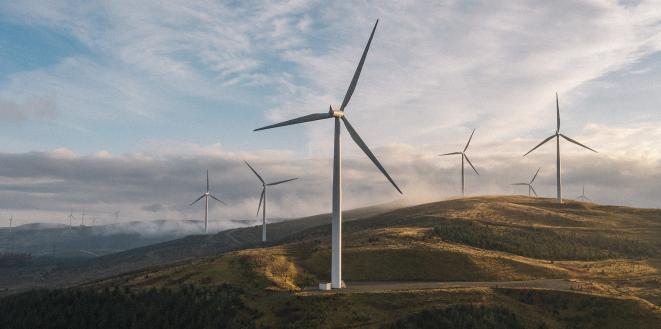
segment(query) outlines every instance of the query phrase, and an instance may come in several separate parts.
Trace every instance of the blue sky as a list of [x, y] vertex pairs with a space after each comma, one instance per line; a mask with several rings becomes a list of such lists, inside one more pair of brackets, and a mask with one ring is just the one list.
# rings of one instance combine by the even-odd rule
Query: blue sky
[[[381, 19], [360, 81], [347, 111], [353, 124], [414, 202], [457, 195], [457, 164], [449, 159], [438, 159], [435, 155], [458, 148], [473, 128], [477, 130], [470, 157], [485, 174], [478, 179], [468, 178], [472, 194], [516, 193], [507, 183], [543, 166], [537, 190], [551, 197], [554, 185], [551, 146], [524, 160], [520, 156], [554, 130], [554, 93], [558, 91], [565, 133], [601, 151], [598, 156], [564, 145], [566, 185], [570, 195], [584, 184], [597, 201], [659, 208], [658, 187], [642, 184], [660, 178], [658, 142], [661, 138], [658, 84], [661, 73], [661, 5], [654, 1], [509, 1], [503, 4], [486, 1], [384, 2], [256, 1], [240, 2], [138, 1], [28, 1], [0, 1], [0, 153], [10, 162], [0, 174], [0, 195], [6, 199], [1, 212], [45, 220], [74, 208], [102, 212], [120, 208], [134, 218], [188, 218], [201, 213], [179, 205], [198, 192], [194, 181], [206, 167], [214, 167], [233, 204], [221, 216], [248, 217], [259, 195], [242, 185], [252, 180], [240, 160], [251, 159], [267, 171], [285, 176], [298, 169], [311, 185], [288, 187], [272, 202], [281, 216], [298, 216], [327, 210], [332, 126], [326, 121], [254, 134], [251, 129], [295, 116], [327, 110], [329, 104], [340, 104], [375, 19]], [[348, 206], [358, 206], [398, 199], [386, 182], [351, 142], [345, 139], [349, 169]], [[182, 193], [150, 196], [169, 174], [189, 178], [178, 183]], [[85, 179], [64, 174], [61, 166], [90, 171]], [[115, 177], [102, 170], [106, 165], [118, 170], [113, 174], [134, 177], [139, 186]], [[28, 194], [43, 201], [36, 208], [16, 202]], [[130, 202], [122, 197], [128, 191], [145, 191]], [[103, 192], [84, 189], [87, 184], [108, 186]], [[95, 193], [106, 201], [88, 200]], [[194, 166], [184, 174], [183, 163]]]

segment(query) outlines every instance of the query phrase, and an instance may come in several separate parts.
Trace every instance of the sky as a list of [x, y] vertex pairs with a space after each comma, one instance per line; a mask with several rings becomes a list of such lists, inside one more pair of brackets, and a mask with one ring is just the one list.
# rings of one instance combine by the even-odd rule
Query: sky
[[535, 188], [541, 196], [555, 197], [555, 157], [553, 144], [543, 146], [525, 158], [521, 156], [555, 131], [555, 92], [559, 94], [563, 133], [599, 151], [597, 155], [568, 142], [562, 143], [564, 195], [570, 199], [579, 195], [584, 184], [587, 196], [599, 203], [661, 208], [661, 124], [659, 83], [661, 76], [661, 1], [652, 1], [366, 1], [120, 1], [0, 1], [0, 218], [13, 216], [17, 225], [33, 222], [67, 223], [69, 212], [97, 217], [99, 223], [114, 221], [119, 210], [119, 221], [161, 219], [200, 219], [203, 207], [187, 205], [205, 191], [204, 172], [209, 168], [213, 193], [229, 205], [212, 204], [211, 219], [232, 226], [230, 219], [254, 219], [261, 185], [242, 161], [248, 160], [270, 181], [299, 176], [297, 181], [277, 186], [269, 194], [269, 216], [281, 218], [311, 215], [330, 211], [332, 160], [332, 121], [322, 121], [258, 132], [252, 129], [298, 116], [326, 111], [329, 105], [340, 105], [376, 18], [380, 19], [363, 71], [346, 113], [351, 122], [404, 192], [401, 197], [344, 132], [344, 205], [350, 208], [395, 201], [415, 203], [451, 198], [460, 194], [460, 157], [439, 158], [438, 154], [462, 150], [473, 128], [477, 130], [467, 153], [481, 175], [466, 171], [468, 195], [525, 194], [527, 190], [509, 184], [528, 180], [541, 167]]

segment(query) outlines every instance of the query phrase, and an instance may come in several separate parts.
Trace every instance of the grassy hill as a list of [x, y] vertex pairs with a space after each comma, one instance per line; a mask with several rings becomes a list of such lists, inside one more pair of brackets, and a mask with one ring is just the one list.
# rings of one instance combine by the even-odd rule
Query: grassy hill
[[[46, 262], [38, 262], [27, 268], [0, 268], [0, 296], [37, 288], [69, 287], [93, 280], [152, 267], [165, 266], [187, 260], [221, 254], [228, 251], [261, 246], [261, 227], [255, 226], [225, 231], [210, 235], [193, 235], [92, 258], [82, 259], [70, 259], [48, 258]], [[310, 228], [330, 223], [329, 213], [269, 224], [269, 245], [276, 244], [288, 237]], [[345, 212], [346, 222], [380, 214], [402, 206], [397, 203], [390, 203], [381, 205], [356, 209]], [[63, 228], [64, 234], [77, 235], [84, 231], [88, 233], [88, 228], [78, 229], [72, 232]], [[95, 240], [102, 244], [104, 240], [91, 234], [86, 234], [93, 245]], [[134, 246], [136, 240], [123, 244], [128, 247]], [[131, 238], [121, 234], [120, 242]]]
[[[235, 230], [208, 237], [196, 236], [100, 258], [100, 263], [81, 268], [102, 270], [105, 263], [118, 270], [118, 265], [135, 261], [144, 265], [170, 254], [175, 263], [146, 268], [130, 267], [131, 272], [94, 279], [76, 288], [93, 294], [118, 287], [133, 292], [159, 290], [176, 291], [188, 285], [205, 288], [240, 287], [247, 314], [256, 326], [283, 327], [340, 327], [349, 323], [359, 327], [388, 328], [431, 328], [442, 322], [451, 327], [474, 326], [524, 328], [659, 328], [661, 323], [661, 210], [606, 206], [573, 202], [557, 205], [553, 200], [523, 197], [481, 197], [445, 201], [387, 211], [382, 209], [352, 213], [344, 227], [343, 275], [350, 289], [325, 293], [307, 289], [330, 277], [330, 227], [327, 215], [272, 225], [273, 243], [260, 245], [257, 227]], [[397, 288], [397, 282], [429, 282], [466, 282], [461, 288], [411, 289]], [[567, 283], [557, 287], [507, 287], [506, 281], [557, 279]], [[353, 283], [392, 282], [369, 290], [351, 289]], [[503, 287], [485, 286], [476, 282], [501, 281]]]

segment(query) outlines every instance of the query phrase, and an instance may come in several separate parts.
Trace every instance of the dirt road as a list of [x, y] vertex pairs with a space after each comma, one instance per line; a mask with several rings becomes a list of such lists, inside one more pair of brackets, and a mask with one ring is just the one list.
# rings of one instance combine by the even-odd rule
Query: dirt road
[[[543, 279], [541, 280], [515, 281], [493, 282], [395, 282], [346, 282], [347, 288], [345, 289], [330, 291], [333, 292], [351, 293], [372, 292], [377, 292], [413, 290], [452, 288], [477, 288], [481, 287], [502, 288], [529, 288], [561, 290], [570, 290], [572, 286], [572, 282], [565, 279]], [[316, 288], [308, 288], [307, 290], [316, 290]]]

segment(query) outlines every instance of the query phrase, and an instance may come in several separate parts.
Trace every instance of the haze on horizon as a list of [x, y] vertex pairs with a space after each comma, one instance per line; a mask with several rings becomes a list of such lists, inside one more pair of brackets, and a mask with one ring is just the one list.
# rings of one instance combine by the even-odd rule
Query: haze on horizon
[[[329, 211], [332, 162], [332, 125], [323, 121], [296, 127], [254, 133], [255, 128], [300, 115], [325, 110], [331, 104], [340, 104], [374, 19], [381, 20], [350, 108], [352, 123], [404, 192], [404, 201], [434, 200], [460, 195], [459, 164], [437, 155], [458, 149], [475, 127], [470, 156], [481, 176], [466, 175], [467, 195], [524, 194], [528, 191], [508, 184], [529, 179], [538, 167], [542, 168], [534, 186], [540, 196], [555, 197], [555, 149], [548, 144], [523, 159], [522, 155], [555, 130], [555, 91], [559, 93], [563, 132], [600, 151], [596, 156], [570, 144], [563, 144], [563, 191], [565, 198], [576, 198], [585, 184], [587, 196], [598, 203], [661, 208], [661, 150], [661, 121], [659, 83], [661, 76], [661, 5], [656, 1], [542, 1], [405, 3], [370, 1], [364, 3], [305, 1], [234, 3], [174, 1], [163, 7], [159, 1], [74, 2], [76, 1], [26, 1], [0, 3], [0, 169], [0, 226], [7, 226], [3, 218], [13, 216], [17, 225], [36, 221], [66, 223], [70, 211], [102, 215], [120, 211], [122, 219], [202, 219], [203, 208], [187, 206], [205, 189], [205, 170], [209, 168], [212, 191], [230, 206], [213, 205], [210, 220], [254, 219], [261, 187], [243, 163], [245, 159], [273, 180], [297, 175], [301, 180], [284, 186], [268, 200], [270, 217], [298, 217]], [[397, 200], [401, 198], [344, 133], [344, 201], [346, 209]]]

